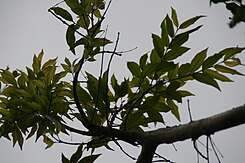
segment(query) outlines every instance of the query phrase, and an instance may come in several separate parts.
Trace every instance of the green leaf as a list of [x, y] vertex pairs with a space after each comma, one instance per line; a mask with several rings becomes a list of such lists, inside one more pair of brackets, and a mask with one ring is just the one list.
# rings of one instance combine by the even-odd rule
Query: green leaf
[[173, 24], [171, 20], [167, 14], [166, 18], [166, 22], [168, 33], [170, 37], [174, 37], [174, 29]]
[[80, 160], [78, 163], [92, 163], [102, 154], [96, 154], [98, 155], [93, 155], [87, 156]]
[[150, 59], [151, 63], [160, 63], [161, 61], [161, 59], [158, 55], [155, 49], [154, 48], [151, 52]]
[[190, 63], [185, 63], [187, 64], [183, 64], [179, 67], [178, 72], [178, 76], [181, 77], [187, 76], [190, 72], [190, 66], [191, 68]]
[[165, 54], [163, 58], [166, 60], [173, 60], [179, 57], [188, 51], [190, 48], [184, 47], [178, 47], [180, 48], [175, 48], [169, 51]]
[[102, 16], [99, 10], [97, 9], [93, 11], [95, 12], [93, 14], [96, 16], [94, 17], [101, 18], [102, 18]]
[[221, 74], [217, 71], [212, 70], [208, 69], [203, 72], [207, 73], [212, 77], [223, 82], [233, 82], [233, 81], [224, 75]]
[[16, 80], [15, 79], [13, 74], [8, 70], [3, 70], [1, 74], [2, 78], [0, 78], [1, 81], [6, 84], [12, 84], [14, 86], [18, 85], [17, 84]]
[[142, 70], [145, 66], [147, 61], [148, 56], [147, 53], [143, 55], [142, 55], [140, 59], [140, 67]]
[[13, 147], [16, 143], [17, 141], [21, 150], [22, 150], [22, 148], [24, 140], [20, 130], [17, 126], [15, 126], [13, 132], [12, 131], [13, 143]]
[[163, 54], [164, 47], [163, 46], [163, 41], [162, 40], [158, 35], [152, 34], [153, 44], [156, 51], [159, 57], [161, 57]]
[[245, 75], [241, 73], [236, 70], [226, 67], [222, 65], [215, 65], [214, 68], [218, 71], [224, 73], [228, 73], [234, 75], [239, 75], [243, 76]]
[[177, 15], [176, 10], [171, 7], [171, 12], [172, 10], [171, 15], [171, 17], [176, 28], [177, 27], [178, 29], [179, 24]]
[[137, 63], [133, 62], [127, 62], [127, 66], [130, 71], [132, 74], [133, 75], [137, 77], [141, 77], [141, 74], [140, 67]]
[[45, 149], [52, 147], [53, 143], [54, 143], [50, 138], [45, 135], [43, 135], [43, 142], [47, 144], [46, 148]]
[[231, 58], [228, 62], [228, 60], [224, 62], [225, 65], [230, 67], [234, 67], [239, 65], [243, 65], [242, 64], [239, 58]]
[[62, 154], [62, 161], [61, 159], [62, 163], [71, 163], [68, 158], [65, 157], [63, 153]]
[[83, 144], [79, 145], [76, 152], [72, 155], [70, 160], [72, 160], [70, 161], [76, 163], [81, 157], [83, 153]]
[[150, 63], [148, 64], [143, 68], [142, 72], [142, 76], [149, 76], [153, 74], [155, 71], [156, 73], [156, 71], [158, 67], [158, 66], [159, 65]]
[[204, 61], [207, 55], [207, 52], [208, 48], [205, 49], [201, 51], [202, 52], [197, 53], [191, 62], [190, 67], [190, 72], [194, 72], [200, 68]]
[[233, 48], [228, 48], [224, 50], [228, 50], [226, 51], [222, 51], [226, 53], [224, 59], [225, 60], [229, 59], [235, 55], [242, 52], [245, 48], [242, 48], [237, 47]]
[[190, 91], [183, 90], [179, 90], [176, 92], [180, 93], [181, 97], [192, 96], [193, 96], [195, 95], [189, 92]]
[[177, 81], [171, 81], [173, 82], [169, 82], [171, 83], [167, 86], [166, 91], [169, 92], [175, 91], [181, 86], [179, 82]]
[[58, 7], [53, 7], [51, 8], [55, 13], [56, 14], [69, 21], [73, 21], [72, 17], [69, 12], [62, 8]]
[[218, 54], [215, 54], [209, 57], [203, 62], [202, 69], [204, 70], [214, 66], [214, 64], [218, 62], [224, 55], [225, 54], [220, 53], [216, 53]]
[[67, 30], [66, 35], [66, 39], [67, 43], [70, 48], [70, 50], [74, 53], [75, 53], [74, 46], [76, 38], [75, 37], [75, 31], [76, 31], [78, 27], [75, 25], [70, 25]]
[[91, 46], [97, 47], [102, 46], [104, 46], [108, 44], [112, 43], [113, 42], [105, 38], [96, 38], [92, 41]]
[[189, 38], [189, 33], [185, 32], [180, 34], [179, 34], [174, 37], [170, 43], [169, 46], [170, 49], [175, 49], [176, 48], [177, 49], [178, 48], [186, 42]]
[[204, 72], [202, 73], [196, 73], [192, 75], [194, 79], [195, 79], [200, 82], [214, 87], [221, 91], [218, 84], [214, 79], [213, 77], [212, 77], [208, 74]]
[[161, 32], [162, 42], [163, 46], [168, 46], [169, 44], [168, 30], [167, 27], [166, 18], [162, 21], [161, 26]]
[[184, 29], [195, 23], [196, 21], [203, 17], [207, 17], [203, 15], [199, 15], [201, 16], [196, 16], [189, 19], [184, 22], [180, 25], [180, 29]]
[[180, 115], [178, 110], [178, 106], [172, 101], [174, 100], [167, 99], [167, 103], [168, 105], [171, 109], [172, 114], [176, 117], [179, 122], [180, 120]]

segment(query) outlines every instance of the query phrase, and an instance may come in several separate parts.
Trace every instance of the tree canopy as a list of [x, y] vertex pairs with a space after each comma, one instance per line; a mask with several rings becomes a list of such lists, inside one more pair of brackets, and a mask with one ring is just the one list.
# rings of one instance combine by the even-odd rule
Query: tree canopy
[[[141, 146], [142, 150], [138, 162], [145, 160], [152, 160], [157, 146], [163, 143], [172, 143], [181, 139], [192, 138], [194, 143], [200, 135], [209, 135], [232, 126], [213, 127], [216, 129], [204, 130], [200, 127], [200, 132], [188, 134], [183, 138], [179, 135], [176, 139], [171, 135], [165, 138], [159, 138], [169, 132], [169, 126], [149, 132], [147, 128], [151, 125], [156, 126], [160, 124], [165, 125], [164, 118], [165, 113], [170, 113], [180, 122], [180, 116], [177, 103], [181, 103], [185, 97], [194, 95], [190, 91], [185, 89], [185, 84], [191, 81], [196, 81], [213, 87], [221, 91], [218, 82], [233, 82], [226, 74], [239, 75], [244, 75], [234, 68], [243, 65], [237, 54], [241, 53], [245, 48], [238, 46], [223, 49], [214, 54], [208, 54], [208, 48], [201, 50], [188, 63], [179, 63], [177, 59], [188, 53], [191, 49], [185, 45], [192, 33], [197, 32], [202, 26], [195, 26], [196, 21], [206, 16], [198, 15], [181, 22], [178, 18], [176, 10], [171, 7], [171, 13], [164, 18], [160, 26], [161, 34], [152, 34], [153, 49], [148, 53], [142, 55], [138, 62], [133, 61], [127, 62], [127, 67], [132, 76], [119, 81], [115, 75], [111, 73], [111, 65], [114, 57], [122, 55], [128, 51], [118, 51], [119, 34], [114, 42], [106, 37], [107, 29], [101, 29], [111, 2], [107, 4], [102, 0], [65, 0], [66, 8], [60, 6], [60, 3], [50, 8], [49, 12], [67, 26], [66, 41], [70, 50], [78, 59], [72, 60], [66, 57], [59, 67], [56, 58], [43, 62], [43, 51], [33, 57], [32, 67], [26, 67], [26, 70], [11, 70], [10, 68], [2, 69], [0, 79], [3, 86], [0, 98], [0, 136], [9, 139], [22, 148], [24, 140], [34, 136], [37, 141], [41, 136], [49, 149], [54, 142], [78, 145], [77, 151], [69, 158], [62, 154], [62, 163], [77, 162], [94, 162], [101, 154], [93, 154], [96, 149], [103, 146], [112, 151], [108, 143], [113, 142], [121, 148], [119, 141], [124, 141], [134, 146]], [[76, 143], [63, 141], [60, 137], [61, 133], [69, 136], [70, 132], [89, 137], [89, 141]], [[101, 66], [98, 77], [82, 69], [85, 64], [93, 64], [100, 61]], [[79, 129], [72, 127], [75, 122], [81, 122], [83, 126]], [[91, 150], [91, 156], [81, 155], [85, 149]], [[234, 123], [236, 125], [244, 123], [239, 116]], [[244, 114], [244, 107], [240, 107], [237, 112]], [[114, 45], [112, 50], [106, 48], [110, 44]], [[178, 129], [182, 132], [181, 125]], [[108, 62], [104, 62], [107, 56]]]

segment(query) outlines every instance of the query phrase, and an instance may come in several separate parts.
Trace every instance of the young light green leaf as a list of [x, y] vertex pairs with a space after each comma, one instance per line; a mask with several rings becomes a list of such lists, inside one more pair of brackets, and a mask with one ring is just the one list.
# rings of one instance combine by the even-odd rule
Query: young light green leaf
[[208, 74], [215, 79], [219, 80], [223, 82], [234, 82], [226, 76], [221, 74], [217, 71], [211, 70], [212, 69], [208, 69], [203, 71]]
[[213, 77], [212, 77], [208, 74], [204, 72], [202, 73], [195, 73], [192, 75], [194, 79], [195, 79], [200, 82], [214, 87], [221, 91], [218, 84], [214, 79]]
[[239, 75], [243, 76], [245, 75], [241, 73], [236, 70], [232, 69], [228, 67], [226, 67], [222, 65], [215, 65], [214, 68], [218, 71], [224, 73], [228, 73], [234, 75]]
[[139, 77], [141, 76], [141, 72], [140, 67], [137, 63], [133, 62], [127, 62], [127, 66], [130, 71], [134, 76]]
[[196, 16], [187, 20], [181, 24], [180, 25], [180, 29], [184, 29], [195, 23], [196, 21], [203, 17], [207, 17], [203, 15], [199, 15], [201, 16]]
[[69, 21], [73, 21], [72, 17], [69, 12], [62, 8], [58, 7], [53, 7], [51, 8], [55, 13], [56, 14]]
[[177, 27], [178, 29], [179, 24], [177, 15], [176, 10], [171, 7], [171, 12], [172, 10], [171, 17], [176, 28]]
[[231, 58], [231, 59], [224, 62], [225, 65], [230, 67], [234, 67], [239, 65], [243, 65], [242, 64], [239, 58]]
[[205, 49], [201, 51], [202, 52], [197, 53], [191, 62], [190, 67], [190, 72], [194, 72], [200, 68], [204, 61], [207, 55], [207, 52], [208, 48]]
[[225, 54], [226, 52], [224, 59], [225, 60], [232, 58], [233, 56], [237, 54], [242, 52], [245, 48], [236, 47], [234, 48], [228, 48], [223, 51]]

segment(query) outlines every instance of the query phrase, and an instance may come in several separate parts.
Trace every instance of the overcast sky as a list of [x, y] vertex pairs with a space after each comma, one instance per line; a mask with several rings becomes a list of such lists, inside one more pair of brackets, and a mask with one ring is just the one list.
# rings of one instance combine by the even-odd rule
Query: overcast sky
[[[199, 1], [193, 0], [154, 0], [114, 0], [109, 11], [104, 25], [109, 25], [108, 30], [108, 37], [115, 40], [118, 32], [122, 33], [121, 34], [119, 46], [119, 50], [127, 50], [138, 46], [138, 49], [119, 58], [115, 58], [112, 70], [119, 78], [129, 77], [129, 73], [126, 69], [126, 62], [132, 60], [138, 60], [141, 55], [144, 54], [152, 49], [151, 37], [151, 33], [161, 34], [159, 26], [165, 15], [171, 11], [170, 6], [176, 9], [180, 22], [193, 16], [200, 15], [208, 16], [199, 21], [199, 24], [204, 24], [203, 28], [198, 32], [191, 35], [190, 40], [186, 45], [192, 49], [188, 56], [182, 60], [186, 61], [199, 51], [209, 47], [209, 55], [221, 50], [226, 47], [235, 46], [245, 46], [245, 24], [239, 24], [233, 29], [228, 28], [228, 23], [230, 14], [222, 4], [209, 6], [209, 0], [203, 0]], [[23, 69], [27, 66], [31, 66], [33, 54], [38, 54], [43, 48], [45, 53], [44, 59], [59, 57], [59, 62], [63, 61], [65, 57], [74, 58], [68, 50], [65, 39], [65, 26], [48, 13], [48, 8], [60, 1], [53, 0], [51, 1], [45, 0], [1, 0], [0, 5], [0, 20], [1, 24], [0, 31], [0, 68], [4, 68], [8, 66], [12, 69]], [[235, 83], [229, 83], [221, 84], [222, 93], [208, 86], [193, 82], [189, 84], [185, 87], [197, 95], [190, 98], [192, 112], [194, 119], [198, 119], [213, 115], [243, 104], [245, 101], [244, 90], [245, 92], [245, 77], [231, 76]], [[25, 143], [23, 151], [20, 151], [19, 147], [12, 148], [12, 143], [4, 139], [0, 139], [0, 163], [38, 163], [49, 162], [56, 163], [60, 162], [61, 151], [68, 156], [77, 149], [74, 147], [70, 147], [63, 145], [55, 144], [51, 149], [45, 150], [45, 146], [40, 138], [37, 144], [31, 139]], [[241, 126], [217, 133], [212, 137], [218, 147], [224, 156], [222, 163], [228, 163], [232, 162], [241, 163], [245, 162], [244, 147], [245, 149], [245, 126]], [[189, 139], [188, 141], [176, 143], [177, 153], [174, 149], [172, 145], [161, 145], [158, 149], [158, 153], [178, 163], [191, 162], [197, 162], [196, 155]], [[117, 152], [109, 152], [103, 149], [99, 150], [104, 154], [96, 162], [116, 162], [120, 163], [129, 162], [133, 162], [119, 150], [116, 146], [112, 146]], [[186, 100], [184, 100], [183, 104], [179, 105], [183, 124], [189, 121], [188, 116]], [[136, 158], [140, 149], [127, 146], [125, 146], [127, 151]], [[166, 120], [168, 124], [176, 124], [177, 122], [171, 115], [167, 115]], [[92, 72], [96, 73], [99, 69], [95, 66], [88, 66], [87, 69]], [[239, 56], [245, 63], [245, 52]], [[217, 162], [214, 157], [214, 154], [211, 150], [212, 162]], [[245, 68], [240, 68], [241, 72], [245, 73]]]

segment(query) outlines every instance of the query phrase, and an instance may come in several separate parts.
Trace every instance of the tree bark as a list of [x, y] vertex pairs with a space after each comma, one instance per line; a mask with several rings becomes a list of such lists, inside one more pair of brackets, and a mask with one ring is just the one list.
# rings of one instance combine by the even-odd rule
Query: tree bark
[[[245, 123], [245, 105], [244, 105], [232, 109], [228, 111], [215, 115], [210, 117], [195, 121], [193, 121], [187, 124], [170, 127], [164, 128], [159, 129], [147, 132], [145, 132], [143, 136], [140, 145], [141, 143], [142, 149], [140, 155], [139, 155], [137, 163], [149, 163], [152, 161], [156, 148], [159, 144], [168, 144], [189, 139], [193, 139], [194, 140], [203, 135], [211, 135], [222, 130], [228, 129]], [[150, 143], [144, 143], [147, 142], [153, 142], [152, 144]], [[149, 157], [151, 157], [151, 160], [149, 160]]]

